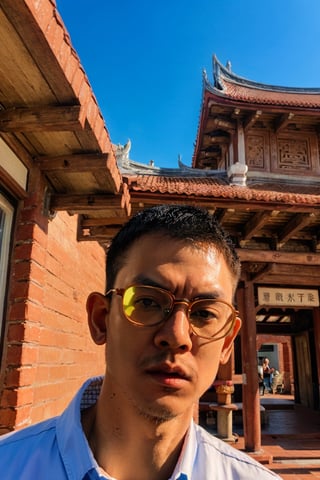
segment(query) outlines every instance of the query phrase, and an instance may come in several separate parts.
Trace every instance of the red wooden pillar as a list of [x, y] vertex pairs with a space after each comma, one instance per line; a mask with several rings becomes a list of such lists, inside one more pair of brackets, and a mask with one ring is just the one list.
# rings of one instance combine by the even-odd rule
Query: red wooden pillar
[[257, 354], [256, 349], [256, 320], [253, 282], [246, 282], [238, 287], [237, 294], [238, 306], [242, 320], [241, 337], [242, 363], [242, 370], [244, 375], [242, 392], [243, 396], [243, 422], [244, 428], [245, 450], [252, 452], [259, 452], [261, 449], [261, 432], [260, 409], [260, 401], [258, 383]]
[[317, 374], [318, 386], [319, 396], [320, 394], [320, 309], [319, 307], [315, 309], [314, 308], [313, 314], [314, 334], [315, 348], [316, 352]]

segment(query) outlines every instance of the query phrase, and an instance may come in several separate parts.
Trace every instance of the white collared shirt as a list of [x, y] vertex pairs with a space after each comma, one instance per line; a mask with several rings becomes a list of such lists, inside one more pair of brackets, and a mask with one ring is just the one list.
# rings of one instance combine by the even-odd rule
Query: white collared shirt
[[[82, 428], [81, 419], [81, 410], [95, 404], [102, 384], [102, 376], [87, 380], [61, 416], [56, 417], [18, 431], [0, 437], [0, 475], [2, 480], [76, 480], [97, 480], [102, 478], [110, 480], [116, 480], [103, 474], [94, 458]], [[186, 436], [180, 456], [174, 471], [169, 480], [269, 480], [281, 478], [235, 448], [223, 442], [192, 422]]]

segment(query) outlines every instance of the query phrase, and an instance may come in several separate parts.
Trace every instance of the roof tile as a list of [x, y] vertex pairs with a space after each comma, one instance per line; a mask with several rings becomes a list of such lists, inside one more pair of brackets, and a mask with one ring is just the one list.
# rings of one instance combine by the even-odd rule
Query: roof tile
[[129, 187], [131, 191], [141, 192], [162, 193], [195, 196], [240, 200], [245, 201], [259, 201], [284, 203], [320, 206], [320, 187], [312, 187], [291, 186], [285, 185], [286, 191], [282, 191], [282, 186], [271, 185], [257, 184], [251, 186], [243, 187], [227, 185], [221, 179], [215, 178], [189, 178], [169, 177], [146, 175], [138, 175], [133, 177], [129, 177]]
[[300, 92], [295, 93], [291, 92], [269, 90], [254, 88], [237, 84], [232, 82], [226, 81], [224, 78], [223, 82], [224, 88], [223, 93], [231, 99], [243, 101], [247, 103], [260, 104], [283, 105], [287, 106], [320, 108], [320, 94], [314, 94]]

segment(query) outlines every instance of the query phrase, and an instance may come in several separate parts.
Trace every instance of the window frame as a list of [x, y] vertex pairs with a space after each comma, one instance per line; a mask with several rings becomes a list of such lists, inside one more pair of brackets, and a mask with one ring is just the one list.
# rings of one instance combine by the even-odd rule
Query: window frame
[[8, 275], [9, 261], [11, 250], [11, 243], [13, 227], [14, 223], [15, 207], [1, 191], [0, 193], [0, 208], [1, 212], [0, 221], [0, 351], [1, 353], [3, 342], [3, 335], [5, 323], [6, 302], [6, 298], [8, 287]]

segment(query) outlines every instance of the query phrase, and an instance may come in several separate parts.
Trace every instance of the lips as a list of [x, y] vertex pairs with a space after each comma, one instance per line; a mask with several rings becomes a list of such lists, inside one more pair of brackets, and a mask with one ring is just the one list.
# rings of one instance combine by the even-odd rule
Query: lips
[[179, 366], [175, 365], [171, 365], [166, 363], [161, 363], [163, 364], [154, 365], [146, 369], [146, 373], [156, 382], [169, 387], [176, 388], [181, 388], [186, 382], [190, 382], [191, 379], [186, 370]]

